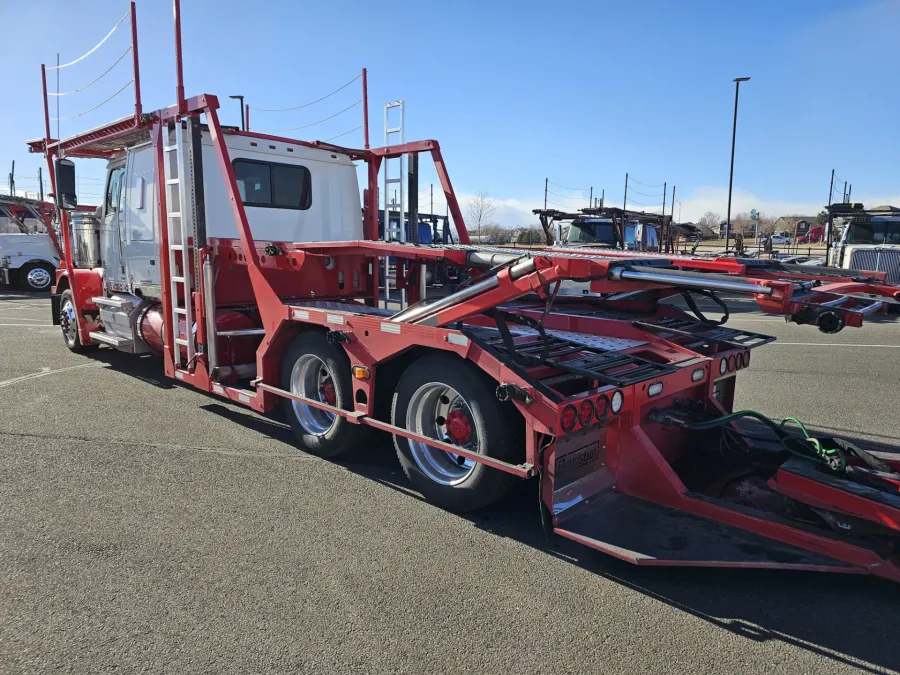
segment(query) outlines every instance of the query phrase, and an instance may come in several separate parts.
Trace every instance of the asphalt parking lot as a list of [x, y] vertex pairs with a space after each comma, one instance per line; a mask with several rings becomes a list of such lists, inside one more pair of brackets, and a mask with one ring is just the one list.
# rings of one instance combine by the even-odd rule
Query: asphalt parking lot
[[[536, 493], [527, 489], [487, 513], [464, 518], [432, 507], [408, 489], [389, 444], [383, 440], [336, 464], [296, 450], [284, 425], [163, 379], [160, 362], [101, 349], [88, 357], [69, 353], [49, 318], [49, 298], [0, 291], [0, 669], [4, 672], [241, 672], [576, 673], [899, 672], [900, 587], [874, 578], [806, 573], [684, 569], [638, 569], [569, 542], [544, 540], [539, 524]], [[731, 321], [740, 327], [778, 336], [779, 342], [759, 349], [739, 384], [738, 404], [777, 417], [796, 415], [810, 426], [888, 450], [900, 447], [897, 400], [900, 377], [900, 316], [879, 317], [863, 328], [828, 336], [743, 307]]]

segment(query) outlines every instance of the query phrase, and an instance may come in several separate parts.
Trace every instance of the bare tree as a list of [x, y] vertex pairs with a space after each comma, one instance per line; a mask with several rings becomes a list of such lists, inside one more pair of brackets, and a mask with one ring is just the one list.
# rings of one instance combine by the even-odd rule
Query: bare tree
[[722, 221], [722, 217], [720, 214], [710, 211], [708, 211], [699, 219], [698, 224], [709, 228], [718, 235], [719, 230], [719, 226]]
[[503, 245], [511, 243], [513, 238], [513, 230], [501, 226], [495, 223], [491, 223], [484, 226], [483, 231], [484, 238], [481, 243]]
[[469, 200], [467, 204], [466, 212], [469, 228], [474, 229], [478, 237], [482, 238], [484, 228], [488, 225], [496, 210], [496, 204], [486, 191], [480, 191], [478, 195]]

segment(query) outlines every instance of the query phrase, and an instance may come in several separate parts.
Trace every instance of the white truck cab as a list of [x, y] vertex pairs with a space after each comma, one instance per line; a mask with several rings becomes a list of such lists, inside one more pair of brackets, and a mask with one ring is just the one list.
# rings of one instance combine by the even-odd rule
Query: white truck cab
[[[356, 167], [347, 155], [280, 141], [269, 141], [227, 134], [225, 140], [253, 236], [256, 241], [300, 242], [357, 240], [364, 237]], [[157, 217], [156, 155], [150, 142], [130, 148], [108, 164], [103, 203], [98, 210], [99, 249], [100, 265], [104, 271], [104, 287], [108, 292], [129, 294], [144, 298], [160, 298], [160, 240], [159, 223], [165, 220]], [[238, 239], [239, 235], [210, 136], [204, 128], [201, 136], [202, 164], [209, 168], [203, 175], [207, 238]], [[180, 211], [190, 231], [191, 207], [187, 203], [181, 205]], [[185, 146], [181, 160], [187, 166], [188, 152]], [[76, 251], [81, 243], [76, 231]]]
[[839, 242], [832, 251], [832, 264], [840, 268], [885, 272], [889, 283], [900, 283], [900, 209], [882, 207], [868, 211], [861, 211], [850, 216], [844, 228]]
[[60, 263], [58, 252], [48, 231], [41, 213], [41, 203], [30, 199], [1, 196], [0, 201], [0, 284], [18, 286], [24, 290], [43, 292], [49, 290], [53, 284], [56, 270]]

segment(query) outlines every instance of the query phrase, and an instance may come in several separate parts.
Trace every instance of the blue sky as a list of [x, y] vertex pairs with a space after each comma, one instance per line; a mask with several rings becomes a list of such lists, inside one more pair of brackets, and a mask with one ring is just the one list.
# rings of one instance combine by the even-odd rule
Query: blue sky
[[[329, 93], [368, 67], [372, 142], [382, 142], [382, 104], [400, 98], [406, 102], [407, 139], [434, 138], [440, 140], [454, 185], [463, 198], [484, 190], [499, 202], [496, 219], [507, 226], [531, 223], [530, 209], [543, 203], [544, 178], [554, 182], [549, 201], [568, 206], [587, 205], [587, 194], [561, 187], [605, 189], [608, 202], [621, 205], [625, 172], [647, 185], [676, 184], [676, 218], [695, 219], [708, 210], [725, 213], [735, 76], [752, 76], [741, 88], [735, 175], [735, 212], [755, 207], [772, 215], [814, 211], [826, 201], [831, 168], [853, 184], [854, 200], [900, 203], [900, 57], [895, 37], [900, 27], [900, 1], [792, 0], [729, 3], [708, 1], [512, 2], [311, 2], [271, 0], [206, 2], [182, 0], [186, 93], [215, 93], [222, 99], [222, 122], [239, 124], [238, 104], [226, 96], [243, 93], [252, 107], [279, 108], [299, 105]], [[1, 41], [6, 96], [0, 131], [0, 166], [4, 177], [15, 159], [18, 188], [35, 189], [39, 157], [28, 154], [23, 141], [43, 135], [39, 63], [72, 60], [97, 43], [128, 8], [123, 1], [0, 0], [0, 25], [63, 26], [65, 33]], [[144, 109], [156, 109], [175, 101], [171, 1], [139, 0], [137, 9]], [[251, 128], [281, 129], [311, 124], [358, 101], [358, 81], [320, 104], [288, 113], [251, 112]], [[129, 43], [126, 23], [94, 55], [60, 72], [62, 92], [78, 88], [104, 71]], [[128, 56], [94, 87], [60, 99], [62, 117], [93, 107], [131, 79]], [[97, 111], [61, 125], [63, 136], [129, 113], [129, 89]], [[309, 139], [333, 137], [362, 124], [359, 105], [325, 123], [285, 134]], [[80, 163], [82, 202], [96, 201], [103, 164], [93, 160]], [[658, 208], [662, 190], [635, 184], [629, 202]], [[335, 141], [361, 146], [361, 130]], [[423, 167], [423, 188], [434, 174]]]

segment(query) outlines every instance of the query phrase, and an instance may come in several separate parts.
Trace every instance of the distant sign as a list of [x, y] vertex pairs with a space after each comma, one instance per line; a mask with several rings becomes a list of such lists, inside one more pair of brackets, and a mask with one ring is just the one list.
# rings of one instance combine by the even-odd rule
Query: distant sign
[[750, 219], [753, 220], [758, 220], [758, 211], [755, 209], [751, 209], [750, 215]]

